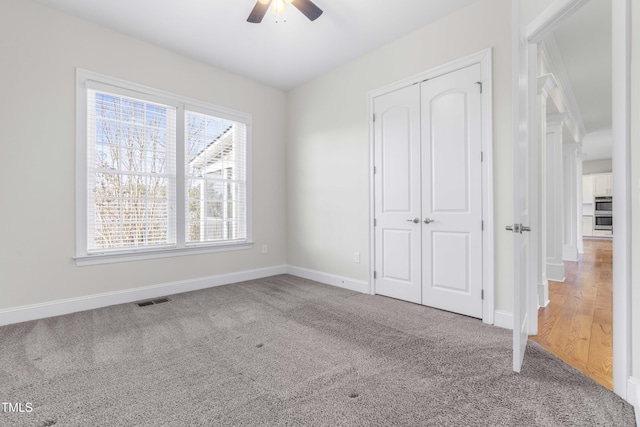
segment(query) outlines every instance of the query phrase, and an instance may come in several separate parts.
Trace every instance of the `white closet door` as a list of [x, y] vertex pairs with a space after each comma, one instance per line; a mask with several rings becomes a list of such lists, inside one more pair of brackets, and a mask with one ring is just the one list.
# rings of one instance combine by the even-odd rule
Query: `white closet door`
[[420, 89], [418, 85], [414, 85], [376, 98], [374, 102], [375, 121], [374, 125], [375, 187], [375, 253], [376, 274], [375, 285], [376, 293], [387, 296], [417, 303], [421, 303], [421, 218], [420, 161]]
[[422, 83], [422, 212], [423, 216], [422, 231], [423, 253], [422, 304], [475, 317], [482, 318], [482, 190], [481, 149], [482, 145], [481, 112], [481, 68], [477, 64]]

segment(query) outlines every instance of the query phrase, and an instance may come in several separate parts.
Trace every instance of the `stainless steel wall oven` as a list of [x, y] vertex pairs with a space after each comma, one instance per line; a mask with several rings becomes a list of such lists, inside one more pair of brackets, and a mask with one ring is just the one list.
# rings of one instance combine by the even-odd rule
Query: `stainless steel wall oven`
[[612, 215], [612, 197], [608, 196], [609, 197], [595, 197], [595, 216], [602, 215]]
[[595, 218], [595, 230], [612, 230], [613, 228], [612, 219], [612, 215], [596, 215]]

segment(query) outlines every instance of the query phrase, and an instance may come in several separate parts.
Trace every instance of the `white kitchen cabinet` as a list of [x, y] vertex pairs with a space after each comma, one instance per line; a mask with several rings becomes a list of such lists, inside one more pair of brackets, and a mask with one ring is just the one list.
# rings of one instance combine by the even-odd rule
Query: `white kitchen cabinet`
[[596, 197], [608, 196], [612, 196], [612, 173], [607, 173], [603, 174], [593, 174], [593, 196]]
[[582, 204], [590, 204], [594, 203], [594, 191], [593, 175], [583, 175], [583, 189]]
[[594, 235], [594, 231], [593, 216], [583, 216], [582, 219], [582, 235], [585, 236], [592, 236]]

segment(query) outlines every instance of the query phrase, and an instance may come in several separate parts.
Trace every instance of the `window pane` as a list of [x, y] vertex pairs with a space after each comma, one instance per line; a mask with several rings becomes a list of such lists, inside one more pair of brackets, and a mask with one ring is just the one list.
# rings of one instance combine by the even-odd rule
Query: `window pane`
[[187, 176], [188, 211], [187, 215], [186, 234], [188, 243], [225, 241], [246, 239], [246, 191], [237, 191], [240, 187], [245, 188], [245, 158], [246, 136], [245, 125], [203, 114], [187, 111], [185, 122], [185, 168]]
[[175, 175], [170, 174], [170, 164], [175, 155], [175, 108], [127, 97], [88, 90], [88, 123], [89, 127], [88, 154], [90, 159], [88, 195], [88, 250], [123, 249], [173, 244], [175, 240], [172, 209], [175, 204]]
[[[83, 238], [77, 248], [80, 256], [133, 252], [146, 253], [145, 248], [180, 248], [209, 243], [244, 243], [248, 241], [246, 164], [247, 160], [247, 131], [250, 121], [248, 115], [198, 103], [198, 108], [206, 109], [210, 114], [191, 111], [185, 98], [99, 76], [83, 71], [77, 89], [86, 94], [86, 105], [80, 105], [81, 111], [86, 108], [86, 121], [78, 122], [78, 135], [86, 135], [86, 146], [78, 148], [87, 154], [77, 161], [83, 173], [79, 174], [81, 194], [78, 200], [87, 204], [79, 213], [77, 231]], [[177, 114], [183, 115], [184, 131], [176, 132]], [[184, 200], [176, 201], [178, 185], [185, 188]], [[216, 110], [226, 117], [236, 117], [244, 123], [216, 116]], [[185, 164], [176, 165], [178, 155]]]
[[168, 216], [168, 182], [167, 178], [106, 173], [98, 173], [95, 177], [95, 184], [93, 189], [94, 211], [94, 248], [107, 249], [124, 248], [167, 244]]
[[186, 235], [187, 241], [200, 241], [201, 223], [200, 218], [202, 217], [201, 212], [202, 207], [201, 198], [202, 200], [201, 193], [203, 186], [203, 180], [190, 180], [187, 185], [187, 195], [188, 199], [187, 208], [187, 230]]

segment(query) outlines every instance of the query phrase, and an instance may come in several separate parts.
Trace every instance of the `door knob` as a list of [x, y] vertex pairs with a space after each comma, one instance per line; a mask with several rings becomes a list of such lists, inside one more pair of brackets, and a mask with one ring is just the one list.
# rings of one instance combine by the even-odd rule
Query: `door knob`
[[417, 218], [412, 219], [408, 219], [405, 221], [410, 222], [416, 223], [416, 224], [420, 222], [420, 219], [416, 217]]
[[531, 229], [529, 226], [525, 226], [521, 224], [515, 224], [512, 226], [507, 226], [504, 228], [508, 231], [511, 231], [515, 233], [520, 233], [520, 234], [525, 231], [530, 233]]
[[429, 219], [431, 218], [426, 217], [424, 220], [424, 223], [427, 224], [428, 224], [435, 221], [436, 220]]
[[520, 226], [522, 225], [518, 224], [514, 224], [513, 226], [506, 226], [504, 230], [511, 231], [514, 233], [521, 233]]

